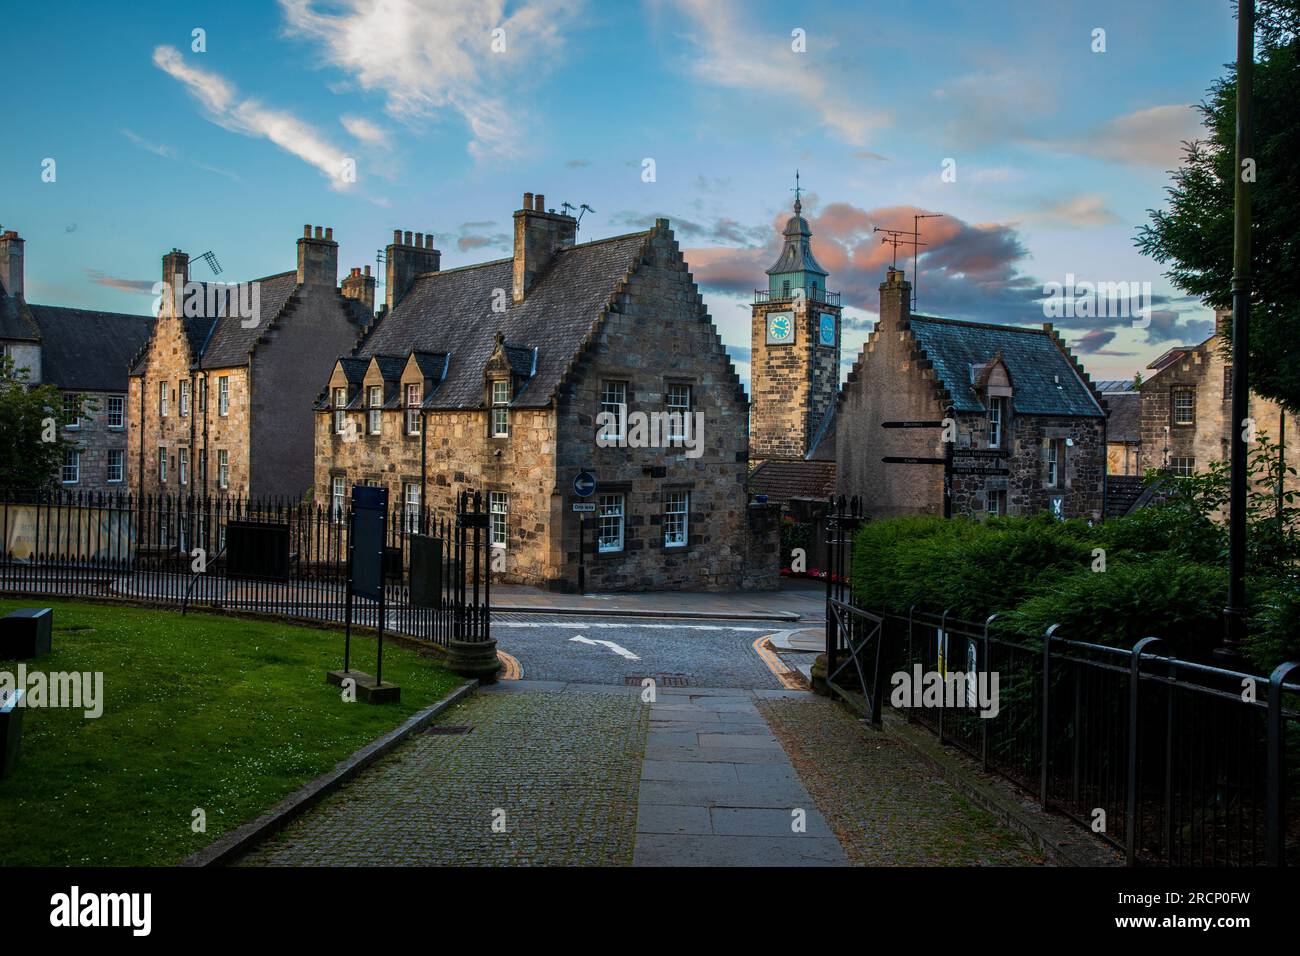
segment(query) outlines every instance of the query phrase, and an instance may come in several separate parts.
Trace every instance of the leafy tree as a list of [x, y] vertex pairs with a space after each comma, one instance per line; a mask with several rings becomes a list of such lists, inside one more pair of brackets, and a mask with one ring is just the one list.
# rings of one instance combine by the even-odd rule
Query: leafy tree
[[0, 362], [0, 496], [47, 490], [55, 486], [63, 464], [66, 448], [76, 446], [62, 437], [60, 427], [63, 423], [63, 397], [55, 385], [30, 385], [28, 369], [16, 369], [12, 359], [6, 356]]
[[[1294, 411], [1300, 410], [1300, 351], [1292, 346], [1300, 335], [1300, 248], [1294, 227], [1300, 216], [1300, 124], [1293, 121], [1300, 96], [1300, 0], [1261, 0], [1257, 23], [1257, 53], [1253, 86], [1255, 179], [1252, 204], [1252, 315], [1250, 333], [1249, 371], [1252, 388]], [[1207, 139], [1185, 144], [1183, 165], [1173, 173], [1169, 210], [1149, 210], [1150, 223], [1141, 227], [1135, 241], [1142, 252], [1171, 267], [1166, 274], [1177, 287], [1219, 309], [1230, 307], [1233, 257], [1233, 198], [1235, 178], [1236, 70], [1231, 64], [1225, 76], [1216, 81], [1199, 107], [1207, 127]]]

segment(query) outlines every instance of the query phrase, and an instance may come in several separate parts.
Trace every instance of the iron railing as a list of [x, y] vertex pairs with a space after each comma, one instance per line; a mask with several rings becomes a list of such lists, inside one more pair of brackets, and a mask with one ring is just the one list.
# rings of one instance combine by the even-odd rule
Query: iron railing
[[[346, 511], [305, 502], [268, 499], [112, 495], [56, 492], [0, 499], [0, 591], [60, 597], [101, 596], [184, 609], [208, 607], [343, 622], [346, 616], [348, 571], [348, 524]], [[387, 518], [385, 568], [385, 622], [388, 629], [445, 645], [451, 640], [482, 641], [490, 640], [490, 596], [487, 518], [481, 493], [462, 493], [454, 511], [439, 512], [424, 508], [391, 511]], [[233, 525], [278, 526], [282, 536], [287, 530], [288, 554], [282, 573], [262, 573], [234, 566], [226, 548], [227, 530]], [[437, 556], [437, 582], [421, 588], [422, 599], [413, 601], [410, 577], [410, 545], [414, 535], [429, 536]], [[356, 599], [352, 618], [360, 627], [378, 624], [378, 603]]]
[[832, 306], [840, 306], [841, 292], [831, 292], [818, 288], [804, 289], [800, 288], [787, 291], [755, 290], [754, 297], [754, 304], [782, 303], [791, 302], [803, 299], [816, 303]]
[[[1056, 625], [1038, 637], [999, 632], [996, 614], [981, 622], [963, 621], [946, 612], [899, 615], [873, 611], [843, 583], [827, 585], [827, 674], [836, 666], [847, 689], [871, 699], [890, 698], [898, 675], [939, 675], [946, 685], [964, 677], [953, 699], [901, 700], [894, 711], [1035, 796], [1039, 805], [1065, 813], [1123, 852], [1128, 863], [1197, 866], [1297, 865], [1300, 859], [1300, 662], [1283, 663], [1268, 676], [1170, 656], [1157, 638], [1145, 638], [1129, 649], [1091, 643], [1085, 634], [1064, 634]], [[855, 521], [850, 502], [832, 500], [828, 515], [828, 569], [844, 565], [834, 552], [848, 547], [841, 529]], [[997, 680], [996, 710], [965, 696], [967, 675]], [[854, 654], [864, 635], [873, 635], [872, 655]], [[848, 653], [865, 663], [861, 670], [836, 664]]]

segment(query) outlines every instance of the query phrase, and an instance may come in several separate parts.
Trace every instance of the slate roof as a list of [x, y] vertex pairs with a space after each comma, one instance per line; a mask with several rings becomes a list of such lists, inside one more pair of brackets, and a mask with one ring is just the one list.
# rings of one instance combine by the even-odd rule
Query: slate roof
[[956, 410], [963, 412], [982, 412], [987, 410], [974, 384], [975, 374], [999, 353], [1011, 376], [1013, 391], [1013, 410], [1018, 414], [1078, 417], [1103, 417], [1104, 413], [1088, 384], [1048, 330], [969, 322], [938, 317], [913, 315], [908, 321], [909, 328], [933, 365], [938, 378], [950, 394]]
[[1119, 380], [1099, 380], [1094, 383], [1095, 388], [1100, 392], [1105, 393], [1117, 393], [1136, 392], [1137, 390], [1132, 379], [1123, 379]]
[[766, 494], [769, 501], [783, 505], [793, 498], [806, 498], [826, 500], [834, 493], [836, 466], [834, 461], [799, 459], [773, 459], [765, 461], [749, 476], [749, 489], [753, 494]]
[[1110, 393], [1105, 396], [1108, 410], [1107, 421], [1107, 442], [1139, 443], [1141, 439], [1141, 395], [1139, 391]]
[[41, 380], [64, 389], [80, 389], [91, 391], [125, 392], [132, 359], [148, 340], [154, 323], [154, 317], [39, 305], [30, 305], [30, 311], [41, 333]]
[[451, 354], [446, 377], [424, 406], [445, 409], [480, 407], [483, 401], [483, 374], [500, 330], [508, 343], [518, 343], [511, 367], [528, 351], [529, 371], [533, 364], [532, 348], [536, 348], [536, 372], [529, 384], [511, 403], [517, 407], [546, 407], [554, 395], [575, 356], [593, 332], [596, 321], [609, 304], [619, 283], [638, 265], [650, 235], [648, 231], [594, 241], [559, 250], [520, 304], [509, 300], [505, 314], [493, 311], [494, 289], [513, 289], [513, 258], [420, 275], [391, 311], [378, 322], [356, 353], [360, 357], [409, 354], [411, 350]]
[[0, 340], [39, 341], [39, 331], [26, 304], [21, 298], [4, 294], [2, 285], [0, 288]]
[[837, 402], [832, 402], [813, 436], [810, 449], [805, 457], [809, 459], [834, 461], [836, 457], [836, 412]]
[[801, 215], [801, 203], [796, 199], [795, 213], [788, 221], [783, 231], [784, 245], [778, 260], [765, 272], [769, 275], [802, 271], [828, 276], [826, 270], [821, 267], [812, 254], [810, 243], [811, 232], [807, 222]]
[[240, 366], [247, 364], [249, 352], [271, 322], [276, 319], [295, 290], [297, 275], [295, 270], [255, 280], [260, 286], [259, 294], [260, 322], [252, 328], [244, 328], [241, 316], [233, 315], [202, 320], [208, 327], [205, 344], [193, 354], [199, 355], [198, 367], [204, 369]]

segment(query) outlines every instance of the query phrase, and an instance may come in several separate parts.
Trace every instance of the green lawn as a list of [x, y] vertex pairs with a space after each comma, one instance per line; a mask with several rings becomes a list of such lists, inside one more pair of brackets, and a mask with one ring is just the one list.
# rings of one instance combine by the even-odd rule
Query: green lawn
[[[403, 687], [400, 704], [343, 703], [339, 688], [325, 683], [325, 672], [342, 666], [343, 633], [261, 621], [92, 604], [54, 603], [54, 654], [26, 663], [31, 671], [103, 671], [103, 715], [87, 720], [81, 710], [29, 709], [24, 713], [21, 755], [12, 775], [0, 783], [0, 865], [167, 865], [176, 863], [230, 829], [249, 820], [411, 714], [448, 694], [461, 681], [429, 656], [387, 643], [384, 650], [384, 678]], [[373, 674], [375, 642], [372, 635], [354, 639], [353, 665]], [[207, 833], [191, 832], [192, 810], [206, 811]], [[0, 615], [22, 606], [45, 606], [45, 602], [0, 600]], [[14, 661], [0, 661], [0, 670], [17, 672]]]

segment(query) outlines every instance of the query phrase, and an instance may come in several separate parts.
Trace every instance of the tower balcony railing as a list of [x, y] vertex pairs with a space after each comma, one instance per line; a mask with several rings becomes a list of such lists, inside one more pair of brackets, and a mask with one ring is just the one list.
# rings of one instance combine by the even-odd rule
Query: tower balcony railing
[[760, 304], [794, 302], [800, 299], [806, 299], [815, 303], [832, 306], [840, 306], [840, 293], [827, 291], [821, 288], [814, 288], [806, 289], [801, 288], [785, 291], [755, 290], [754, 297], [754, 304]]

